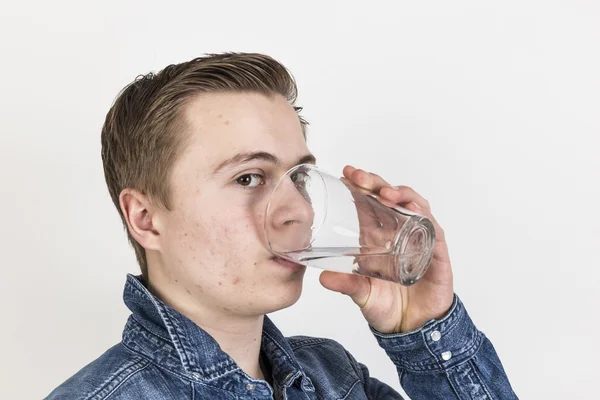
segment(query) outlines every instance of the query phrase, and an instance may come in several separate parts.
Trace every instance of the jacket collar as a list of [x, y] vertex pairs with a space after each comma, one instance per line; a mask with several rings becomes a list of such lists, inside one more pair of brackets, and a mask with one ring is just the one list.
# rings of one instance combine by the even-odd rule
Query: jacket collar
[[[128, 274], [123, 294], [124, 302], [132, 313], [128, 320], [123, 333], [123, 344], [131, 350], [139, 353], [166, 368], [202, 381], [210, 381], [230, 390], [237, 389], [230, 385], [242, 384], [246, 385], [254, 380], [244, 373], [230, 356], [222, 351], [216, 340], [192, 321], [160, 300], [147, 289], [141, 277]], [[265, 314], [261, 350], [265, 355], [271, 366], [274, 386], [291, 386], [297, 379], [301, 379], [303, 389], [311, 391], [315, 389], [299, 364], [288, 341], [270, 319]], [[239, 379], [231, 379], [231, 374], [239, 375]]]

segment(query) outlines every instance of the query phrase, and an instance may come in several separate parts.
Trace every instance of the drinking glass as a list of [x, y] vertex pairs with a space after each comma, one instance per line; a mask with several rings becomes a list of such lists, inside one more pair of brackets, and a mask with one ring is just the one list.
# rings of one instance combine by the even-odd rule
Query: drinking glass
[[431, 262], [435, 245], [435, 230], [431, 221], [426, 217], [389, 202], [343, 178], [336, 178], [312, 164], [302, 164], [292, 168], [282, 176], [271, 193], [267, 204], [264, 231], [269, 250], [277, 257], [310, 267], [383, 279], [408, 286], [419, 280], [425, 273]]

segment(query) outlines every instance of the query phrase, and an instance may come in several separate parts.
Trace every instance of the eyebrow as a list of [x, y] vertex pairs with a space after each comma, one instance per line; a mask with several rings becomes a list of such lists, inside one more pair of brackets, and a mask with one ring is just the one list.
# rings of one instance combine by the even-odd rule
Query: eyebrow
[[[239, 153], [232, 157], [220, 163], [213, 171], [210, 175], [214, 175], [226, 168], [235, 165], [247, 163], [256, 160], [262, 160], [279, 166], [282, 162], [274, 155], [270, 153], [262, 151], [258, 151], [256, 152], [245, 152]], [[305, 164], [316, 164], [316, 160], [315, 156], [311, 154], [303, 155], [297, 162], [296, 165]]]

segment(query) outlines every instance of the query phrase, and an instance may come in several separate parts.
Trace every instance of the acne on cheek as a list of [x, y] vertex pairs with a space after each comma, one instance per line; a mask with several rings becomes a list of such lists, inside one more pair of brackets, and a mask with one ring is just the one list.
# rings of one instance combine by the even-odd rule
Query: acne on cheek
[[232, 283], [230, 284], [236, 285], [240, 282], [241, 278], [237, 276], [235, 276], [230, 279], [227, 271], [223, 271], [220, 275], [219, 278], [218, 283], [220, 287], [223, 283], [223, 281], [230, 282]]
[[185, 231], [184, 234], [184, 238], [190, 237], [188, 238], [194, 239], [195, 237], [195, 235], [193, 231]]

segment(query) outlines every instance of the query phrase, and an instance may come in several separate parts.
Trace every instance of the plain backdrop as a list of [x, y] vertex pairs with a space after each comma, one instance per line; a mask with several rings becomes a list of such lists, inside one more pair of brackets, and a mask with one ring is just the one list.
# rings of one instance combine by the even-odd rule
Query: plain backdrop
[[[3, 1], [0, 10], [0, 314], [0, 399], [39, 399], [119, 340], [128, 312], [121, 298], [126, 273], [139, 270], [105, 186], [100, 155], [100, 127], [118, 91], [138, 75], [210, 52], [247, 51], [267, 53], [284, 63], [296, 77], [305, 117], [310, 121], [309, 145], [322, 167], [338, 175], [347, 163], [379, 174], [393, 184], [412, 186], [431, 202], [434, 214], [446, 232], [456, 280], [456, 289], [478, 327], [492, 339], [517, 394], [524, 399], [588, 399], [597, 396], [600, 287], [600, 194], [598, 175], [600, 168], [600, 4], [595, 1], [359, 1], [239, 1]], [[344, 345], [380, 379], [399, 389], [395, 368], [377, 344], [355, 304], [345, 296], [327, 291], [318, 284], [319, 270], [308, 269], [303, 296], [296, 306], [271, 315], [284, 333], [332, 337]]]

